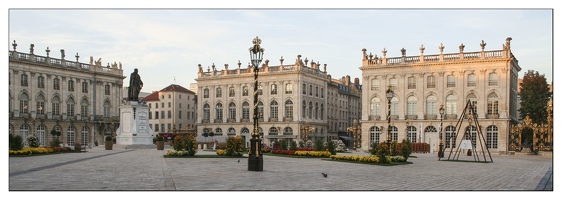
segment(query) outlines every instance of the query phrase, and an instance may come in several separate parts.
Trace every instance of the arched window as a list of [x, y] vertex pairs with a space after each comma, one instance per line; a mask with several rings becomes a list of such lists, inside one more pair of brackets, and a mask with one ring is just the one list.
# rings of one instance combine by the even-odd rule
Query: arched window
[[306, 116], [306, 101], [303, 100], [302, 105], [302, 117], [305, 118]]
[[81, 101], [81, 112], [80, 112], [82, 117], [86, 117], [88, 116], [89, 104], [87, 99], [85, 98], [84, 97]]
[[435, 95], [431, 95], [426, 98], [426, 115], [437, 115], [437, 99]]
[[320, 120], [323, 120], [324, 118], [324, 107], [322, 102], [321, 107], [320, 116]]
[[223, 119], [223, 107], [221, 103], [217, 103], [216, 106], [216, 118], [214, 119], [221, 120]]
[[52, 114], [55, 115], [60, 115], [60, 99], [56, 94], [52, 99]]
[[393, 97], [391, 100], [391, 115], [397, 116], [398, 114], [398, 105], [399, 101], [397, 97]]
[[380, 99], [376, 97], [375, 97], [371, 99], [370, 104], [370, 115], [373, 116], [380, 116]]
[[472, 113], [471, 109], [470, 111], [469, 109], [467, 114], [477, 114], [477, 100], [478, 100], [475, 94], [473, 93], [471, 93], [467, 95], [466, 99], [467, 101], [470, 100], [472, 104], [474, 111], [474, 113]]
[[390, 128], [391, 140], [393, 141], [397, 141], [398, 139], [398, 128], [395, 126], [391, 126]]
[[233, 128], [232, 127], [228, 128], [227, 136], [228, 135], [232, 135], [230, 136], [235, 135], [236, 135], [236, 130]]
[[30, 128], [28, 124], [22, 124], [20, 127], [20, 134], [21, 134], [24, 146], [28, 146], [27, 137], [29, 136], [29, 132]]
[[375, 143], [377, 144], [380, 143], [380, 136], [381, 132], [379, 128], [380, 127], [374, 126], [370, 128], [370, 134], [369, 147], [372, 147], [372, 144]]
[[205, 103], [203, 107], [203, 120], [210, 120], [210, 105], [206, 103]]
[[249, 119], [249, 103], [247, 102], [243, 102], [242, 109], [242, 118], [245, 119]]
[[[56, 132], [61, 133], [62, 136], [62, 128], [58, 125], [54, 126], [53, 128]], [[52, 140], [55, 140], [56, 139], [60, 141], [60, 136], [56, 135], [52, 135]]]
[[487, 114], [496, 115], [498, 114], [498, 104], [499, 106], [498, 95], [494, 92], [493, 92], [489, 94], [487, 98]]
[[73, 98], [71, 96], [69, 99], [68, 97], [67, 104], [67, 116], [74, 116], [75, 110], [75, 103]]
[[89, 143], [89, 128], [86, 126], [85, 125], [82, 129], [81, 136], [81, 145], [87, 146]]
[[231, 119], [235, 120], [236, 118], [236, 104], [234, 102], [230, 102], [229, 105], [229, 119]]
[[264, 102], [260, 101], [258, 103], [257, 109], [258, 107], [258, 118], [262, 120], [263, 122], [264, 114], [264, 110], [263, 103]]
[[41, 124], [38, 126], [37, 126], [36, 130], [36, 134], [39, 140], [39, 142], [40, 146], [45, 146], [45, 141], [46, 137], [45, 132], [46, 128], [45, 125]]
[[[434, 126], [430, 125], [431, 126], [427, 126], [424, 131], [424, 135], [429, 135], [429, 133], [438, 133], [438, 131]], [[424, 138], [420, 138], [420, 142], [424, 142]]]
[[278, 135], [278, 129], [274, 127], [271, 127], [269, 130], [268, 136], [269, 135]]
[[248, 135], [250, 132], [248, 128], [244, 127], [241, 129], [241, 134], [244, 135]]
[[451, 94], [446, 97], [446, 109], [445, 107], [446, 114], [456, 114], [457, 101], [457, 97], [455, 95]]
[[312, 118], [313, 116], [313, 111], [312, 113], [313, 109], [313, 106], [312, 101], [310, 101], [308, 107], [308, 118]]
[[223, 132], [221, 128], [216, 128], [215, 131], [215, 136], [222, 136], [223, 134]]
[[418, 115], [416, 114], [417, 110], [417, 98], [414, 96], [409, 96], [407, 100], [407, 115]]
[[408, 126], [407, 129], [407, 136], [411, 143], [417, 143], [417, 130], [415, 126]]
[[290, 118], [294, 117], [293, 116], [293, 102], [291, 100], [287, 100], [285, 103], [285, 117]]
[[74, 146], [75, 140], [75, 128], [73, 126], [69, 126], [67, 130], [67, 145], [72, 146]]
[[24, 92], [20, 94], [19, 99], [20, 104], [19, 109], [20, 109], [20, 113], [28, 113], [29, 111], [29, 104], [28, 106], [29, 101], [29, 97], [27, 93], [25, 92]]
[[318, 114], [319, 110], [318, 103], [315, 103], [315, 114], [314, 115], [315, 119], [318, 119]]
[[445, 138], [446, 144], [445, 148], [451, 148], [451, 144], [452, 144], [452, 148], [456, 148], [456, 132], [455, 134], [456, 129], [454, 126], [450, 125], [445, 128]]
[[104, 102], [103, 107], [104, 117], [110, 117], [111, 109], [111, 104], [109, 100], [107, 98]]
[[291, 127], [288, 127], [284, 128], [283, 136], [284, 135], [293, 135], [293, 129]]
[[494, 125], [491, 125], [487, 127], [486, 132], [487, 139], [486, 140], [487, 144], [487, 148], [496, 149], [498, 148], [498, 127]]
[[45, 104], [45, 99], [43, 95], [41, 94], [39, 94], [36, 99], [37, 110], [37, 114], [43, 115], [44, 114]]
[[278, 105], [277, 101], [273, 100], [270, 104], [270, 118], [278, 118]]

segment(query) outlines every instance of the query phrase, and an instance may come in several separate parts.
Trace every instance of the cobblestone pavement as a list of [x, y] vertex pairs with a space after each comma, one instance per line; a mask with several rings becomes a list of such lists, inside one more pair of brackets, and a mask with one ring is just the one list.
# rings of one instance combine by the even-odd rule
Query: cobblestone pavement
[[[248, 158], [163, 158], [166, 152], [153, 149], [127, 149], [115, 147], [110, 151], [104, 150], [104, 146], [99, 146], [82, 153], [73, 153], [26, 157], [9, 157], [9, 191], [134, 191], [159, 190], [200, 191], [418, 191], [553, 191], [553, 159], [551, 155], [506, 155], [492, 154], [492, 163], [438, 161], [436, 154], [413, 154], [408, 160], [414, 164], [391, 166], [385, 166], [329, 161], [317, 158], [292, 158], [273, 156], [264, 156], [263, 172], [247, 171]], [[214, 154], [214, 152], [199, 150], [198, 154]], [[473, 158], [463, 155], [459, 160], [469, 160]], [[321, 173], [325, 173], [329, 176], [324, 178]], [[348, 155], [356, 154], [368, 155], [356, 152]]]

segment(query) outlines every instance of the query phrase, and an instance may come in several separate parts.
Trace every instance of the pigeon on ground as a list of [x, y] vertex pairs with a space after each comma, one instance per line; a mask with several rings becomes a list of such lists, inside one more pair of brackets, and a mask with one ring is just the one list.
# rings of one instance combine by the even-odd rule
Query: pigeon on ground
[[327, 174], [322, 172], [322, 174], [326, 179], [328, 175]]
[[238, 164], [240, 161], [240, 159], [238, 159]]

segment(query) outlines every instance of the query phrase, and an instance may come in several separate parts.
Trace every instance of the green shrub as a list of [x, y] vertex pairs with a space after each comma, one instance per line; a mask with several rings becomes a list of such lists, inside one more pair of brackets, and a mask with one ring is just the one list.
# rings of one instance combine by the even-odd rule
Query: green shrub
[[329, 140], [331, 141], [328, 141], [326, 147], [327, 145], [327, 149], [331, 154], [332, 155], [336, 155], [336, 147], [333, 141]]
[[370, 151], [371, 156], [372, 155], [376, 155], [378, 146], [378, 143], [374, 142], [376, 143], [372, 143]]
[[381, 144], [377, 145], [376, 152], [376, 154], [375, 154], [379, 159], [380, 162], [384, 164], [384, 163], [388, 163], [386, 156], [388, 153], [388, 145], [385, 143], [379, 143]]
[[49, 146], [54, 147], [59, 147], [61, 143], [59, 139], [57, 138], [53, 139], [51, 142], [50, 140]]
[[242, 156], [245, 149], [244, 150], [242, 138], [239, 136], [235, 136], [237, 137], [231, 137], [227, 138], [226, 143], [225, 155], [228, 156]]
[[289, 150], [297, 150], [298, 149], [297, 144], [297, 142], [293, 140], [291, 140], [291, 143], [289, 148], [291, 149]]
[[392, 141], [391, 145], [391, 149], [389, 150], [391, 150], [390, 155], [394, 156], [398, 155], [398, 142], [396, 141]]
[[404, 158], [406, 162], [408, 158], [412, 151], [412, 145], [409, 139], [403, 139], [401, 147], [401, 154]]
[[39, 147], [40, 145], [39, 138], [34, 135], [32, 135], [27, 138], [27, 140], [30, 148], [31, 147]]
[[12, 136], [12, 134], [9, 135], [14, 138], [11, 139], [11, 143], [9, 145], [10, 150], [21, 150], [23, 147], [23, 141], [22, 137], [18, 135], [14, 136]]
[[108, 135], [108, 136], [105, 137], [105, 141], [112, 141], [112, 137]]
[[314, 146], [315, 150], [316, 151], [323, 151], [323, 147], [324, 147], [323, 143], [321, 139], [317, 139], [316, 138]]
[[183, 139], [183, 149], [186, 151], [188, 156], [192, 156], [196, 154], [197, 150], [197, 142], [195, 136], [196, 135], [187, 134], [189, 135], [184, 136]]
[[172, 145], [174, 150], [179, 151], [183, 149], [184, 149], [184, 144], [183, 137], [182, 135], [179, 135], [175, 136], [173, 140], [173, 144]]
[[286, 140], [283, 139], [279, 141], [281, 150], [287, 150], [288, 148], [288, 146]]

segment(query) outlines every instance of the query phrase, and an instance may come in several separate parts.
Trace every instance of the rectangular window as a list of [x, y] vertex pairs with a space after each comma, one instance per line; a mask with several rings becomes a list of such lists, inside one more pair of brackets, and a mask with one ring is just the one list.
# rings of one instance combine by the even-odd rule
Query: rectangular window
[[455, 76], [453, 75], [448, 75], [447, 78], [447, 87], [456, 87], [456, 86], [455, 82], [456, 84]]
[[277, 85], [276, 84], [272, 84], [271, 87], [271, 95], [276, 95], [277, 93]]
[[68, 83], [68, 91], [74, 91], [74, 81], [73, 80], [69, 80]]
[[390, 88], [394, 91], [397, 91], [398, 87], [398, 80], [396, 78], [392, 78], [390, 79], [389, 80], [389, 84]]
[[372, 79], [371, 82], [371, 90], [375, 90], [376, 91], [380, 90], [380, 82], [379, 80], [375, 78], [376, 79]]
[[43, 76], [39, 76], [38, 79], [38, 88], [45, 88], [44, 79], [44, 77]]
[[303, 87], [302, 88], [303, 91], [302, 94], [306, 95], [306, 84], [302, 84]]
[[497, 73], [490, 73], [489, 76], [489, 86], [498, 86], [498, 77]]
[[229, 90], [229, 97], [235, 97], [235, 92], [234, 87], [230, 87]]
[[157, 111], [155, 111], [155, 116], [154, 114], [155, 118], [155, 119], [159, 119], [159, 112]]
[[161, 113], [161, 119], [165, 119], [165, 112], [163, 110]]
[[110, 86], [109, 85], [105, 85], [105, 95], [110, 95]]
[[53, 81], [53, 89], [56, 90], [60, 90], [60, 80], [57, 78], [56, 77]]
[[152, 119], [152, 112], [149, 112], [149, 119]]
[[216, 88], [216, 98], [218, 98], [222, 97], [222, 90], [219, 86], [219, 88]]
[[474, 74], [469, 74], [467, 78], [468, 79], [467, 82], [467, 87], [476, 87], [476, 75]]
[[416, 78], [412, 76], [413, 77], [408, 77], [408, 89], [416, 89]]
[[172, 115], [171, 116], [171, 111], [168, 111], [168, 119], [171, 119]]
[[292, 84], [288, 83], [289, 84], [286, 84], [285, 90], [285, 94], [292, 94]]
[[82, 93], [88, 93], [88, 84], [86, 82], [82, 82]]
[[172, 107], [171, 106], [171, 102], [168, 102], [168, 108]]
[[155, 124], [154, 129], [155, 132], [159, 132], [159, 128], [158, 124]]
[[182, 119], [182, 111], [178, 111], [178, 118], [181, 119]]
[[427, 79], [427, 88], [435, 88], [435, 87], [436, 83], [435, 85], [436, 79], [435, 81], [435, 76], [428, 76]]
[[165, 125], [164, 124], [160, 124], [161, 130], [161, 132], [166, 132], [165, 129]]

